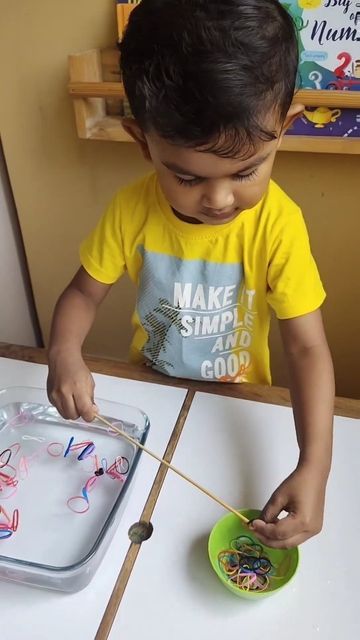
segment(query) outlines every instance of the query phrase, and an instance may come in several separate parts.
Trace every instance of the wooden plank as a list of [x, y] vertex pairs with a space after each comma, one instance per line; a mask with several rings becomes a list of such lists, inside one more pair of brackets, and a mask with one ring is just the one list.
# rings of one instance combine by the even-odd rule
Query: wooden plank
[[120, 81], [120, 53], [118, 49], [111, 47], [100, 50], [103, 79], [104, 82], [113, 81]]
[[113, 97], [123, 98], [125, 94], [122, 82], [91, 82], [83, 80], [85, 81], [71, 81], [68, 86], [70, 96], [74, 98], [81, 98], [100, 97], [104, 98]]
[[[120, 54], [118, 49], [112, 48], [107, 48], [100, 51], [101, 58], [102, 76], [104, 82], [121, 82], [120, 65], [119, 61], [120, 59]], [[106, 98], [106, 114], [118, 116], [123, 114], [123, 99], [119, 97]]]
[[[326, 137], [308, 136], [294, 136], [286, 135], [283, 140], [279, 150], [286, 151], [311, 152], [316, 153], [360, 154], [360, 142], [359, 138], [343, 138], [327, 136]], [[121, 124], [121, 118], [111, 117], [106, 116], [94, 122], [95, 123], [87, 131], [86, 137], [93, 139], [118, 141], [123, 142], [133, 142], [133, 140], [124, 130]], [[114, 82], [99, 83], [71, 82], [69, 85], [69, 91], [72, 96], [93, 96], [105, 95], [109, 98], [111, 96], [124, 97], [124, 92], [122, 83]]]
[[[293, 104], [303, 104], [310, 107], [322, 107], [320, 106], [345, 108], [360, 109], [360, 92], [338, 91], [306, 90], [300, 90], [294, 95]], [[72, 97], [124, 97], [124, 89], [122, 82], [114, 82], [86, 81], [85, 77], [78, 81], [72, 80], [68, 85], [69, 93]]]
[[[141, 544], [131, 543], [117, 579], [96, 635], [94, 640], [106, 640], [108, 637], [130, 576], [141, 546]], [[195, 390], [190, 390], [187, 394], [165, 452], [164, 459], [170, 463], [172, 459], [185, 422], [195, 394]], [[161, 463], [152, 487], [140, 518], [140, 520], [150, 523], [151, 518], [168, 470], [166, 466]]]
[[97, 121], [91, 128], [88, 135], [88, 139], [104, 140], [120, 142], [134, 142], [133, 138], [126, 132], [122, 126], [120, 116], [107, 116]]
[[[93, 49], [80, 54], [69, 55], [69, 68], [70, 80], [73, 82], [80, 81], [101, 83], [102, 79], [101, 62], [100, 51]], [[77, 131], [80, 138], [88, 138], [89, 130], [96, 120], [103, 118], [105, 115], [105, 101], [96, 97], [84, 100], [79, 96], [74, 99], [74, 108]]]
[[118, 35], [120, 41], [129, 18], [131, 12], [136, 6], [137, 2], [133, 2], [131, 3], [119, 3], [116, 5], [117, 9], [117, 13]]
[[280, 146], [280, 151], [323, 153], [342, 154], [360, 154], [360, 138], [352, 138], [334, 137], [328, 136], [324, 137], [310, 136], [285, 135]]
[[[286, 406], [291, 405], [289, 392], [287, 388], [246, 383], [237, 384], [227, 383], [204, 382], [168, 377], [144, 365], [136, 365], [94, 356], [84, 355], [84, 359], [91, 371], [107, 375], [184, 388], [231, 397], [241, 398], [258, 402]], [[45, 349], [16, 345], [0, 342], [0, 357], [4, 357], [42, 364], [47, 364], [47, 357]], [[335, 401], [335, 414], [346, 417], [360, 418], [360, 400], [356, 399], [337, 397]]]
[[[351, 155], [360, 154], [360, 142], [359, 138], [320, 137], [312, 136], [294, 136], [286, 135], [283, 139], [279, 150], [291, 152], [327, 153], [336, 154], [346, 154]], [[133, 138], [123, 129], [121, 122], [121, 116], [109, 115], [97, 120], [87, 132], [87, 138], [97, 140], [103, 140], [119, 142], [134, 142]]]
[[328, 107], [332, 107], [360, 109], [360, 92], [355, 91], [309, 90], [300, 90], [295, 93], [293, 101], [294, 104], [303, 104], [310, 107], [319, 107], [323, 106]]

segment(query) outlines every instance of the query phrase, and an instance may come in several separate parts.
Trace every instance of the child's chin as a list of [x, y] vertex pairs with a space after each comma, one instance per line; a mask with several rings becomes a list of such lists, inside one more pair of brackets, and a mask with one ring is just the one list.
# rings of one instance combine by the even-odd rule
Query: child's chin
[[[239, 213], [239, 211], [235, 211], [231, 213], [223, 216], [222, 215], [214, 216], [201, 216], [201, 222], [205, 224], [212, 225], [219, 225], [228, 223], [235, 219]], [[199, 217], [199, 222], [200, 220], [200, 215]]]

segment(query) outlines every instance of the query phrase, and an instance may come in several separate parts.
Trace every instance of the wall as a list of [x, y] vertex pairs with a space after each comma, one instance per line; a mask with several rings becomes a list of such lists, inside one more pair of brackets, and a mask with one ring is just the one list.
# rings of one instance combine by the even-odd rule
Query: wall
[[[48, 335], [52, 309], [57, 296], [78, 266], [77, 248], [80, 241], [95, 222], [112, 194], [118, 187], [141, 174], [148, 167], [140, 157], [134, 145], [79, 140], [76, 136], [71, 102], [66, 91], [68, 53], [115, 43], [116, 31], [113, 0], [65, 0], [57, 4], [43, 0], [23, 0], [19, 4], [8, 0], [3, 4], [0, 31], [0, 84], [7, 89], [0, 101], [0, 127], [26, 248], [39, 316], [45, 339]], [[312, 244], [328, 293], [324, 313], [336, 367], [339, 394], [360, 396], [360, 380], [357, 370], [360, 343], [356, 331], [360, 323], [360, 288], [356, 278], [360, 263], [357, 240], [360, 236], [359, 201], [354, 190], [359, 176], [359, 157], [280, 153], [276, 162], [275, 178], [303, 207], [312, 238]], [[125, 278], [112, 290], [101, 311], [96, 325], [86, 345], [88, 351], [115, 357], [125, 358], [130, 335], [129, 320], [134, 301], [134, 290]], [[286, 382], [277, 333], [272, 334], [274, 382]]]
[[31, 346], [37, 346], [36, 323], [34, 317], [34, 311], [32, 301], [27, 290], [28, 280], [22, 247], [18, 237], [19, 235], [17, 220], [0, 141], [0, 288], [1, 300], [0, 323], [0, 341], [16, 343]]
[[[80, 141], [76, 134], [72, 104], [67, 93], [68, 71], [67, 54], [114, 43], [116, 38], [115, 3], [111, 0], [63, 0], [60, 4], [43, 0], [24, 0], [15, 4], [10, 0], [2, 4], [0, 26], [0, 86], [7, 89], [0, 94], [0, 129], [26, 249], [37, 308], [45, 340], [49, 332], [51, 313], [57, 297], [78, 266], [77, 248], [80, 241], [94, 223], [107, 202], [118, 187], [139, 175], [144, 168], [133, 145]], [[88, 350], [125, 358], [127, 344], [131, 334], [129, 319], [133, 302], [128, 283], [124, 280], [111, 293], [101, 310], [96, 329], [87, 344]]]
[[[327, 295], [323, 310], [326, 330], [335, 365], [338, 395], [360, 397], [360, 378], [359, 374], [360, 352], [360, 339], [359, 335], [360, 319], [360, 254], [359, 250], [360, 228], [360, 201], [359, 192], [360, 156], [310, 154], [280, 153], [277, 158], [274, 177], [299, 204], [303, 209], [310, 235], [313, 252], [317, 260]], [[286, 381], [278, 334], [274, 329], [272, 335], [274, 376], [279, 383]]]

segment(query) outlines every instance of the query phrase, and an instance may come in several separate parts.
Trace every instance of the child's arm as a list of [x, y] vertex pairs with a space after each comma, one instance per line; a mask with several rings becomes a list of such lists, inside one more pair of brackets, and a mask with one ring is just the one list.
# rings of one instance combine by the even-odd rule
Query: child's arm
[[95, 318], [97, 308], [110, 289], [111, 285], [101, 283], [93, 278], [81, 267], [60, 297], [55, 308], [52, 324], [48, 354], [49, 370], [47, 386], [49, 399], [56, 407], [62, 416], [68, 419], [75, 419], [80, 416], [90, 422], [94, 417], [96, 407], [93, 402], [94, 382], [90, 372], [84, 363], [81, 352], [82, 344], [90, 329]]
[[[334, 406], [334, 375], [331, 357], [325, 335], [320, 310], [297, 318], [280, 321], [280, 328], [290, 374], [290, 388], [297, 435], [300, 452], [298, 465], [292, 474], [275, 491], [263, 511], [262, 516], [265, 522], [256, 519], [254, 530], [261, 541], [269, 546], [289, 548], [300, 544], [313, 535], [318, 534], [322, 527], [326, 484], [331, 465], [333, 412]], [[277, 517], [283, 509], [290, 515], [276, 522]]]

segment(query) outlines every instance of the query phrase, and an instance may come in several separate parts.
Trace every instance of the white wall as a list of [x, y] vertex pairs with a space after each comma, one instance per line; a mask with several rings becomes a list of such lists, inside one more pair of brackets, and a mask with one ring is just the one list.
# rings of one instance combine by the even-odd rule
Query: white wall
[[0, 341], [31, 346], [37, 346], [36, 333], [33, 320], [34, 314], [24, 260], [21, 242], [19, 238], [19, 230], [7, 174], [5, 163], [0, 143]]

